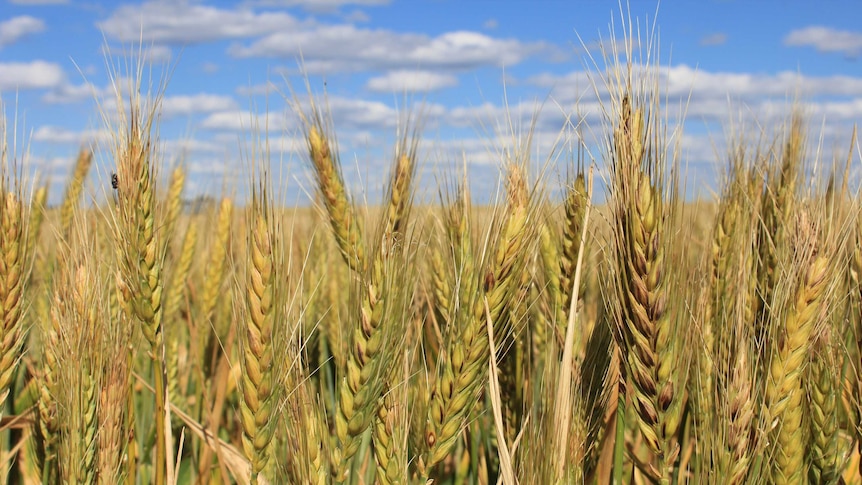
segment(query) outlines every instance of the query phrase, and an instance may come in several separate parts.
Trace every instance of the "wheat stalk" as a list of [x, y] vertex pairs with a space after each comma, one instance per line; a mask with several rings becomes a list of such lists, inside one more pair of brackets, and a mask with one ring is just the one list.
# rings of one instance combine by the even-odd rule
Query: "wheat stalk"
[[776, 483], [798, 483], [806, 477], [804, 438], [802, 425], [803, 417], [802, 402], [804, 395], [802, 384], [803, 371], [807, 358], [811, 337], [822, 321], [825, 308], [824, 303], [829, 285], [828, 274], [829, 259], [819, 252], [817, 245], [817, 229], [810, 217], [803, 213], [797, 218], [796, 249], [797, 260], [793, 263], [799, 266], [800, 280], [779, 327], [769, 365], [769, 371], [766, 389], [766, 401], [774, 428], [770, 431], [776, 445], [773, 454], [772, 479]]
[[59, 433], [57, 449], [60, 476], [64, 482], [96, 483], [98, 411], [100, 381], [103, 365], [99, 337], [103, 317], [100, 296], [103, 287], [98, 284], [90, 257], [87, 251], [91, 249], [92, 241], [85, 237], [82, 242], [78, 237], [73, 238], [70, 228], [69, 250], [61, 258], [61, 269], [55, 284], [51, 316], [56, 335], [54, 354], [58, 361], [56, 385], [53, 390], [56, 394], [57, 426]]
[[623, 308], [624, 324], [621, 334], [627, 373], [631, 378], [634, 386], [638, 426], [644, 439], [657, 460], [655, 474], [663, 481], [668, 480], [678, 451], [672, 441], [679, 423], [678, 409], [680, 400], [675, 383], [675, 375], [679, 357], [675, 349], [670, 314], [667, 310], [665, 226], [667, 214], [660, 181], [652, 181], [650, 173], [663, 178], [661, 160], [656, 147], [649, 144], [648, 129], [655, 129], [645, 117], [643, 108], [631, 106], [629, 97], [624, 95], [619, 110], [619, 120], [613, 135], [614, 211], [614, 238], [619, 298]]
[[[113, 342], [109, 342], [106, 350], [110, 350], [112, 343], [115, 353], [108, 353], [107, 363], [102, 380], [102, 385], [99, 392], [98, 413], [99, 430], [98, 435], [98, 455], [97, 459], [99, 483], [104, 485], [121, 483], [124, 476], [123, 467], [123, 459], [128, 459], [126, 453], [126, 443], [128, 439], [126, 420], [126, 407], [129, 397], [129, 370], [123, 354], [125, 347], [118, 338]], [[122, 319], [121, 324], [127, 322]]]
[[302, 371], [298, 369], [291, 374], [298, 379], [296, 388], [291, 394], [286, 407], [289, 429], [304, 431], [300, 433], [288, 432], [291, 449], [295, 451], [289, 455], [289, 468], [287, 472], [291, 479], [292, 483], [304, 483], [316, 485], [323, 485], [329, 483], [328, 457], [329, 447], [327, 446], [325, 420], [323, 410], [313, 397], [308, 381], [303, 378]]
[[[464, 253], [462, 266], [455, 266], [460, 273], [456, 277], [460, 294], [459, 311], [454, 319], [460, 327], [449, 339], [431, 394], [425, 440], [428, 450], [421, 465], [427, 469], [443, 460], [450, 452], [474, 405], [477, 392], [483, 387], [487, 374], [486, 360], [490, 358], [485, 322], [484, 299], [487, 298], [490, 319], [494, 326], [494, 333], [502, 342], [510, 332], [506, 311], [509, 305], [515, 278], [523, 267], [526, 249], [533, 240], [530, 223], [533, 217], [522, 165], [516, 162], [508, 164], [506, 214], [483, 280], [479, 281], [470, 262], [470, 252]], [[460, 231], [454, 246], [456, 256], [469, 238]], [[466, 222], [463, 203], [457, 217]], [[465, 223], [456, 223], [452, 226], [466, 228]]]
[[759, 284], [758, 294], [762, 297], [760, 303], [758, 340], [762, 340], [762, 334], [769, 319], [769, 305], [772, 301], [772, 294], [780, 276], [781, 255], [786, 251], [790, 229], [787, 225], [795, 209], [796, 193], [799, 175], [802, 169], [802, 162], [805, 152], [806, 137], [804, 119], [800, 110], [795, 110], [791, 117], [790, 125], [781, 155], [779, 169], [769, 175], [769, 179], [762, 196], [762, 221], [759, 244], [760, 251]]
[[541, 287], [537, 285], [533, 289], [534, 296], [538, 296], [535, 304], [542, 306], [537, 310], [532, 331], [533, 355], [537, 368], [543, 367], [545, 361], [552, 356], [551, 350], [560, 346], [552, 346], [556, 340], [561, 340], [557, 334], [558, 306], [562, 300], [559, 267], [560, 261], [558, 243], [547, 220], [542, 222], [539, 232], [539, 253], [543, 279]]
[[251, 481], [256, 485], [258, 476], [265, 468], [270, 458], [270, 444], [274, 430], [274, 413], [278, 395], [274, 372], [274, 326], [280, 312], [278, 307], [281, 303], [276, 283], [281, 276], [275, 263], [277, 244], [273, 239], [276, 232], [269, 214], [271, 209], [263, 205], [265, 201], [256, 200], [250, 213], [249, 262], [245, 295], [247, 307], [244, 332], [242, 360], [243, 365], [241, 421], [243, 426], [243, 449], [251, 464]]
[[[307, 134], [308, 148], [316, 179], [319, 192], [322, 196], [325, 208], [339, 248], [345, 261], [352, 270], [358, 273], [363, 272], [366, 266], [364, 244], [362, 240], [362, 230], [360, 222], [348, 197], [344, 184], [337, 155], [332, 149], [319, 116], [315, 116], [315, 125], [307, 125]], [[397, 208], [392, 215], [397, 218]]]
[[[378, 400], [372, 438], [377, 464], [377, 478], [383, 483], [405, 483], [407, 476], [407, 449], [406, 430], [408, 421], [407, 396], [405, 385], [409, 374], [407, 354], [401, 345], [396, 344], [384, 350], [383, 355], [389, 355], [393, 359], [385, 370], [385, 383]], [[415, 177], [418, 137], [414, 134], [408, 138], [409, 130], [405, 130], [405, 134], [397, 146], [395, 160], [387, 190], [389, 202], [383, 225], [383, 237], [380, 258], [389, 258], [402, 251], [405, 245], [410, 244], [407, 227], [413, 202], [413, 182]], [[410, 306], [400, 311], [404, 315], [394, 317], [400, 321], [387, 322], [397, 332], [413, 320]], [[385, 295], [384, 298], [391, 298], [396, 295]]]
[[[416, 137], [409, 148], [404, 137], [397, 154], [388, 191], [389, 203], [370, 260], [364, 243], [362, 230], [345, 188], [337, 153], [332, 148], [319, 112], [312, 106], [312, 121], [302, 114], [311, 165], [333, 234], [345, 262], [359, 280], [360, 292], [358, 320], [351, 330], [343, 375], [338, 387], [338, 403], [335, 415], [335, 430], [337, 445], [332, 454], [332, 473], [336, 480], [343, 480], [354, 455], [359, 451], [362, 436], [378, 415], [381, 400], [392, 379], [390, 372], [392, 359], [401, 354], [404, 338], [403, 328], [408, 319], [404, 297], [413, 298], [405, 272], [406, 262], [401, 259], [407, 240], [402, 240], [409, 210], [412, 203], [412, 181], [415, 170]], [[393, 442], [380, 435], [381, 445]]]
[[[572, 408], [571, 399], [572, 392], [571, 383], [572, 379], [576, 325], [580, 323], [580, 315], [576, 306], [578, 301], [584, 261], [590, 210], [590, 197], [592, 193], [592, 172], [590, 172], [589, 186], [585, 191], [586, 197], [584, 214], [578, 225], [581, 231], [577, 245], [579, 249], [573, 268], [566, 268], [561, 265], [561, 273], [566, 281], [563, 291], [571, 291], [571, 295], [562, 300], [569, 303], [569, 307], [566, 311], [567, 319], [565, 337], [563, 348], [561, 369], [558, 376], [556, 395], [554, 401], [554, 422], [558, 427], [558, 431], [554, 436], [554, 447], [557, 451], [554, 467], [556, 479], [561, 479], [565, 468], [571, 422], [570, 412]], [[573, 271], [571, 278], [567, 276], [566, 269]], [[574, 247], [574, 240], [567, 244]]]
[[[165, 207], [164, 212], [164, 230], [165, 234], [173, 234], [178, 219], [182, 211], [183, 206], [182, 195], [185, 183], [186, 175], [185, 171], [181, 165], [174, 168], [171, 174], [168, 190], [164, 203]], [[169, 240], [166, 237], [165, 241]]]
[[38, 239], [41, 231], [41, 227], [44, 219], [48, 194], [48, 189], [47, 185], [38, 188], [32, 196], [30, 207], [30, 218], [28, 224], [28, 228], [26, 250], [26, 254], [35, 254]]
[[725, 451], [724, 462], [719, 465], [728, 478], [729, 483], [736, 484], [746, 483], [746, 479], [752, 457], [751, 428], [755, 412], [753, 408], [754, 404], [752, 384], [753, 370], [749, 362], [749, 350], [741, 349], [736, 359], [731, 372], [727, 395], [727, 438]]
[[165, 321], [170, 322], [174, 320], [181, 307], [183, 300], [187, 295], [186, 287], [189, 274], [194, 258], [197, 241], [197, 226], [193, 221], [189, 221], [188, 227], [184, 236], [182, 246], [176, 263], [172, 269], [172, 276], [168, 288], [168, 293], [164, 307]]
[[170, 433], [166, 421], [167, 383], [162, 301], [163, 289], [162, 265], [163, 253], [156, 213], [155, 183], [157, 166], [155, 140], [151, 139], [159, 97], [145, 113], [141, 103], [138, 85], [131, 88], [133, 98], [125, 112], [125, 104], [121, 90], [117, 91], [120, 121], [126, 131], [115, 134], [114, 156], [117, 163], [118, 189], [118, 206], [116, 234], [119, 262], [119, 290], [125, 310], [138, 321], [143, 334], [149, 345], [149, 355], [154, 367], [156, 455], [152, 463], [155, 471], [154, 483], [161, 485], [167, 482]]
[[202, 302], [201, 309], [205, 318], [212, 318], [223, 287], [227, 258], [227, 254], [231, 233], [231, 224], [234, 207], [233, 201], [225, 196], [220, 203], [216, 223], [215, 237], [211, 244], [203, 283]]
[[812, 355], [807, 377], [808, 411], [810, 422], [811, 445], [809, 452], [811, 459], [811, 467], [809, 471], [809, 481], [817, 483], [836, 483], [840, 474], [840, 466], [841, 454], [839, 450], [839, 414], [838, 405], [840, 398], [838, 387], [843, 376], [840, 372], [836, 374], [836, 370], [844, 367], [836, 357], [837, 352], [831, 340], [831, 327], [820, 332], [812, 345]]
[[436, 244], [432, 249], [431, 256], [431, 275], [434, 300], [434, 306], [436, 313], [443, 321], [442, 323], [448, 326], [450, 323], [450, 312], [452, 308], [451, 298], [453, 289], [450, 280], [447, 266], [447, 262], [444, 258], [440, 244]]
[[[560, 336], [565, 336], [569, 312], [572, 307], [573, 288], [576, 265], [582, 246], [584, 253], [584, 261], [589, 261], [589, 238], [582, 239], [581, 235], [585, 217], [586, 208], [589, 203], [588, 194], [583, 169], [580, 169], [573, 182], [567, 185], [566, 197], [564, 202], [565, 214], [565, 221], [559, 263], [560, 290], [556, 316], [557, 322], [557, 330]], [[578, 331], [575, 336], [574, 347], [576, 357], [580, 353], [582, 346], [580, 339], [583, 332]], [[582, 286], [578, 291], [579, 297], [583, 300], [586, 278], [581, 281]]]
[[[409, 484], [407, 466], [409, 462], [407, 450], [408, 408], [409, 404], [407, 392], [405, 371], [407, 365], [401, 365], [402, 371], [391, 376], [391, 382], [395, 382], [383, 396], [378, 406], [377, 414], [374, 425], [373, 439], [377, 471], [376, 477], [379, 484]], [[406, 352], [402, 360], [407, 363]]]
[[92, 162], [93, 156], [92, 152], [85, 149], [81, 149], [75, 163], [72, 175], [67, 185], [60, 211], [61, 227], [61, 233], [67, 237], [72, 228], [73, 218], [75, 212], [79, 206], [81, 193]]

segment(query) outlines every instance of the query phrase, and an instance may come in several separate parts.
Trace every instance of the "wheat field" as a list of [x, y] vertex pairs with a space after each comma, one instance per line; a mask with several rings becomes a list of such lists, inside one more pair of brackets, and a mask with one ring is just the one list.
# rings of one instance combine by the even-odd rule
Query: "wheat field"
[[[85, 185], [95, 157], [90, 149], [80, 151], [59, 206], [49, 208], [47, 187], [28, 179], [4, 132], [0, 196], [0, 396], [4, 397], [0, 476], [2, 483], [197, 484], [296, 484], [827, 483], [862, 484], [862, 204], [849, 174], [860, 161], [856, 132], [847, 133], [846, 160], [822, 161], [812, 149], [805, 112], [794, 108], [773, 136], [751, 141], [740, 133], [728, 135], [716, 200], [694, 203], [682, 198], [681, 153], [673, 141], [655, 65], [636, 69], [629, 51], [595, 75], [611, 95], [604, 103], [599, 160], [589, 161], [577, 139], [562, 187], [534, 160], [531, 133], [513, 134], [499, 161], [504, 188], [497, 203], [474, 207], [464, 174], [452, 172], [430, 204], [416, 199], [422, 120], [407, 120], [400, 128], [382, 205], [368, 206], [349, 191], [336, 139], [338, 121], [329, 117], [323, 97], [295, 104], [304, 129], [304, 166], [314, 179], [314, 207], [294, 208], [281, 203], [265, 138], [251, 131], [246, 149], [248, 200], [223, 195], [217, 203], [189, 210], [184, 200], [185, 169], [163, 164], [157, 133], [160, 96], [137, 79], [117, 88], [118, 113], [106, 118], [113, 132], [107, 150], [115, 174], [99, 178], [104, 203]], [[602, 176], [607, 189], [601, 206], [595, 188]]]

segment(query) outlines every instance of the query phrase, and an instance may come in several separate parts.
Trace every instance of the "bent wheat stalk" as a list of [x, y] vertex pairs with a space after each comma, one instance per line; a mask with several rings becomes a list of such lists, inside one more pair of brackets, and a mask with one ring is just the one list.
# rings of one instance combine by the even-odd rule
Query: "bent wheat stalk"
[[557, 425], [557, 432], [554, 436], [554, 449], [557, 450], [554, 465], [556, 479], [562, 479], [565, 465], [568, 447], [568, 436], [571, 420], [571, 411], [573, 360], [576, 326], [580, 316], [576, 306], [579, 298], [580, 282], [582, 271], [591, 205], [590, 197], [592, 193], [592, 167], [589, 174], [589, 181], [586, 190], [585, 210], [581, 227], [580, 241], [577, 245], [579, 249], [574, 270], [571, 288], [571, 296], [564, 299], [569, 302], [567, 323], [562, 358], [562, 366], [559, 373], [554, 404], [554, 421]]

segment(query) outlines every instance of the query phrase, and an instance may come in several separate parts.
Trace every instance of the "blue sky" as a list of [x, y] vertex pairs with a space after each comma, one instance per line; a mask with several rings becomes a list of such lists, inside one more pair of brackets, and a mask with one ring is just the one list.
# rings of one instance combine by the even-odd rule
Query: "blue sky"
[[[283, 160], [288, 169], [283, 182], [288, 193], [299, 194], [309, 186], [298, 141], [297, 120], [282, 98], [289, 84], [304, 98], [304, 80], [298, 64], [301, 53], [313, 92], [321, 93], [325, 81], [346, 173], [358, 196], [373, 199], [383, 184], [399, 119], [405, 108], [425, 106], [422, 164], [425, 192], [433, 195], [437, 175], [466, 160], [475, 194], [486, 198], [496, 185], [503, 123], [507, 116], [523, 127], [539, 108], [534, 155], [542, 163], [569, 113], [581, 111], [595, 134], [601, 133], [598, 105], [587, 71], [598, 73], [585, 54], [599, 55], [599, 39], [609, 40], [612, 21], [621, 37], [620, 5], [615, 1], [391, 0], [254, 0], [242, 2], [158, 1], [132, 3], [67, 0], [0, 0], [0, 71], [0, 92], [9, 124], [18, 115], [18, 138], [29, 142], [30, 166], [52, 181], [55, 201], [79, 146], [105, 140], [106, 130], [95, 101], [110, 109], [113, 95], [105, 62], [124, 64], [142, 36], [156, 74], [174, 67], [166, 91], [160, 132], [166, 163], [182, 158], [190, 171], [189, 194], [242, 192], [246, 185], [239, 142], [250, 139], [250, 120], [268, 111], [273, 160]], [[716, 163], [729, 120], [745, 120], [747, 129], [756, 130], [755, 119], [767, 126], [779, 126], [795, 91], [800, 91], [810, 116], [814, 145], [823, 134], [823, 156], [831, 161], [832, 148], [846, 155], [852, 124], [862, 118], [862, 3], [856, 1], [744, 0], [666, 0], [662, 2], [632, 0], [628, 8], [647, 38], [657, 13], [661, 70], [673, 114], [681, 101], [689, 101], [682, 139], [682, 160], [688, 168], [688, 196], [708, 196], [715, 183]], [[107, 179], [112, 161], [103, 155], [93, 184]], [[562, 160], [556, 162], [550, 173], [566, 173]]]

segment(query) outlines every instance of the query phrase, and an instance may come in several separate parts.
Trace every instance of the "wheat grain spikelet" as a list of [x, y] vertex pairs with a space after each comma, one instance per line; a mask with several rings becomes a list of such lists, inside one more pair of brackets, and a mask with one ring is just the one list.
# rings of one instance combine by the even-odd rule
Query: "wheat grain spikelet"
[[195, 248], [197, 244], [197, 225], [192, 222], [190, 222], [183, 238], [183, 243], [180, 250], [179, 257], [173, 268], [173, 272], [170, 283], [168, 287], [169, 291], [165, 303], [165, 308], [164, 312], [166, 321], [172, 321], [179, 311], [184, 298], [186, 295], [186, 284], [195, 254]]
[[[449, 454], [475, 403], [476, 394], [485, 383], [489, 348], [485, 324], [487, 317], [494, 325], [494, 332], [502, 343], [510, 331], [507, 310], [515, 283], [514, 278], [523, 267], [525, 250], [534, 240], [530, 223], [535, 215], [531, 206], [522, 165], [512, 161], [507, 168], [507, 201], [506, 212], [498, 238], [492, 247], [492, 257], [482, 282], [471, 268], [469, 253], [464, 253], [463, 266], [455, 268], [461, 273], [456, 276], [462, 299], [459, 303], [459, 314], [454, 318], [461, 331], [451, 336], [429, 401], [429, 417], [425, 433], [425, 441], [428, 448], [423, 465], [428, 468], [441, 461]], [[459, 241], [470, 239], [460, 231], [466, 230], [464, 209], [467, 205], [462, 205], [451, 226], [462, 228], [456, 232]], [[489, 314], [486, 318], [483, 298], [487, 298]], [[458, 255], [458, 247], [465, 247], [462, 241], [452, 245]]]
[[630, 96], [623, 91], [618, 109], [618, 116], [612, 140], [614, 229], [614, 239], [619, 298], [622, 306], [622, 327], [617, 333], [622, 339], [626, 371], [634, 385], [634, 400], [641, 434], [658, 462], [652, 473], [662, 480], [668, 480], [679, 448], [673, 441], [681, 416], [681, 401], [676, 376], [679, 356], [675, 347], [670, 314], [667, 308], [666, 223], [675, 200], [671, 194], [669, 207], [665, 207], [663, 159], [650, 133], [656, 129], [646, 117], [643, 106], [633, 106]]
[[[167, 234], [173, 234], [178, 219], [182, 211], [182, 195], [185, 184], [186, 173], [182, 166], [178, 166], [172, 171], [167, 193], [164, 202], [165, 207], [164, 210], [164, 232]], [[165, 237], [165, 241], [169, 240]]]
[[22, 342], [22, 308], [21, 301], [27, 260], [25, 235], [27, 221], [24, 216], [24, 209], [18, 196], [6, 187], [7, 181], [4, 176], [2, 182], [4, 186], [0, 191], [0, 195], [3, 199], [0, 203], [0, 231], [0, 276], [0, 325], [0, 401], [4, 401], [8, 393], [19, 357]]
[[841, 373], [836, 374], [834, 370], [842, 367], [836, 359], [836, 355], [840, 355], [835, 351], [831, 337], [832, 327], [821, 331], [812, 344], [812, 355], [807, 377], [808, 410], [811, 441], [809, 452], [811, 459], [811, 467], [809, 471], [809, 481], [816, 483], [836, 483], [839, 476], [840, 464], [842, 454], [839, 445], [839, 424], [838, 403], [840, 399], [840, 393], [837, 387], [840, 383]]
[[155, 421], [156, 445], [156, 457], [153, 461], [155, 485], [164, 485], [168, 478], [168, 455], [170, 430], [166, 423], [167, 382], [163, 321], [163, 264], [164, 254], [163, 235], [157, 221], [161, 220], [156, 199], [156, 183], [159, 163], [154, 128], [162, 94], [156, 95], [147, 105], [141, 97], [140, 82], [143, 73], [139, 72], [128, 88], [129, 101], [124, 99], [124, 91], [118, 85], [116, 92], [118, 111], [117, 131], [113, 139], [112, 154], [117, 164], [118, 183], [115, 234], [118, 257], [118, 295], [125, 310], [139, 322], [141, 331], [149, 345], [149, 355], [154, 367], [154, 385], [156, 397]]
[[28, 224], [28, 233], [26, 249], [26, 254], [34, 254], [44, 219], [48, 194], [48, 187], [46, 185], [40, 187], [33, 193], [30, 206], [30, 218]]
[[78, 208], [85, 181], [92, 163], [93, 155], [91, 151], [86, 149], [81, 149], [75, 163], [72, 175], [67, 185], [61, 207], [61, 233], [67, 238], [72, 227], [74, 213]]
[[212, 314], [216, 307], [224, 281], [228, 247], [231, 234], [231, 223], [234, 210], [234, 205], [232, 199], [225, 197], [220, 201], [216, 224], [216, 238], [212, 241], [205, 275], [202, 299], [202, 311], [207, 318], [212, 318]]
[[804, 455], [802, 420], [802, 402], [804, 395], [802, 384], [803, 370], [806, 362], [811, 337], [822, 317], [824, 300], [829, 287], [828, 275], [829, 259], [818, 251], [817, 230], [809, 215], [803, 212], [797, 219], [796, 245], [797, 264], [800, 268], [800, 280], [782, 320], [769, 364], [769, 372], [766, 389], [766, 400], [774, 427], [771, 431], [776, 444], [773, 454], [772, 479], [777, 483], [799, 483], [806, 475]]
[[323, 131], [322, 122], [317, 118], [317, 125], [309, 126], [307, 138], [310, 155], [320, 194], [322, 195], [324, 203], [336, 241], [344, 259], [351, 269], [361, 273], [365, 268], [365, 252], [360, 222], [348, 198], [338, 162], [332, 150], [328, 139]]
[[274, 391], [273, 352], [273, 337], [277, 306], [281, 304], [274, 286], [279, 275], [274, 265], [272, 230], [267, 215], [267, 210], [256, 205], [252, 209], [249, 247], [251, 264], [248, 269], [246, 292], [247, 312], [245, 322], [243, 345], [243, 364], [241, 421], [244, 429], [243, 448], [252, 468], [252, 483], [257, 483], [257, 476], [264, 470], [270, 457], [269, 447], [275, 427], [273, 423], [273, 413], [277, 395]]

